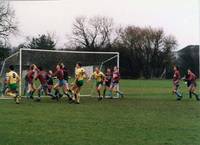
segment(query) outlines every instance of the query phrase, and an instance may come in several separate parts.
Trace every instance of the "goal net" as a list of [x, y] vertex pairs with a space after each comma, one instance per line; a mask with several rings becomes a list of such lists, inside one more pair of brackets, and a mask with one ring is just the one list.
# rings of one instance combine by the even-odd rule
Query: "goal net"
[[[75, 66], [77, 62], [81, 63], [85, 69], [88, 75], [90, 76], [94, 70], [96, 66], [100, 67], [101, 71], [105, 72], [107, 68], [112, 68], [115, 66], [119, 66], [119, 53], [117, 52], [99, 52], [77, 51], [72, 51], [52, 50], [30, 49], [20, 49], [20, 51], [12, 55], [6, 59], [5, 60], [2, 67], [1, 72], [2, 81], [3, 81], [5, 77], [8, 70], [9, 65], [14, 65], [15, 69], [15, 70], [20, 76], [21, 80], [19, 86], [19, 92], [23, 97], [24, 84], [25, 76], [31, 64], [36, 64], [37, 66], [41, 66], [44, 70], [48, 71], [51, 70], [54, 72], [57, 64], [62, 63], [65, 65], [69, 72], [70, 80], [69, 78], [69, 83], [72, 83], [74, 81], [75, 71]], [[86, 82], [86, 80], [82, 89], [81, 94], [83, 96], [95, 96], [96, 92], [94, 91], [95, 87], [95, 81]], [[40, 82], [36, 82], [35, 85], [38, 86]], [[55, 79], [55, 84], [57, 80]], [[2, 89], [3, 91], [3, 86]]]

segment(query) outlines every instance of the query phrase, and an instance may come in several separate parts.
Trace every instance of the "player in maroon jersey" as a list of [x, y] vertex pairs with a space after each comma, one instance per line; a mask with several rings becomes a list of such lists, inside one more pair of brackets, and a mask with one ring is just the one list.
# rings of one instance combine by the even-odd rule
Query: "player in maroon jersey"
[[37, 75], [35, 79], [35, 80], [39, 79], [40, 83], [40, 85], [37, 89], [38, 94], [38, 98], [37, 101], [40, 101], [41, 97], [41, 90], [43, 90], [46, 96], [47, 95], [52, 97], [52, 98], [56, 97], [48, 91], [48, 82], [47, 84], [48, 75], [46, 71], [44, 71], [42, 67], [38, 67], [38, 70]]
[[105, 98], [106, 92], [108, 90], [109, 90], [112, 80], [112, 72], [110, 68], [107, 68], [105, 75], [104, 84], [103, 98]]
[[189, 90], [189, 95], [191, 99], [193, 94], [194, 95], [195, 95], [197, 101], [200, 101], [200, 99], [197, 93], [196, 92], [197, 82], [196, 84], [197, 76], [190, 70], [192, 69], [188, 69], [188, 75], [187, 79], [190, 83], [189, 88], [188, 86]]
[[27, 93], [28, 91], [28, 96], [32, 99], [33, 99], [33, 95], [36, 90], [34, 83], [34, 78], [37, 68], [35, 64], [32, 64], [29, 69], [28, 73], [27, 74], [28, 85], [28, 89]]
[[178, 90], [179, 88], [179, 83], [181, 78], [180, 71], [178, 67], [179, 66], [174, 66], [173, 69], [174, 69], [173, 80], [173, 93], [175, 93], [177, 97], [177, 100], [181, 100], [182, 99], [182, 95], [180, 94]]
[[61, 89], [62, 87], [64, 94], [67, 94], [68, 89], [66, 80], [64, 78], [64, 73], [62, 69], [62, 67], [59, 63], [56, 67], [56, 72], [52, 75], [56, 77], [57, 77], [58, 81], [54, 86], [55, 94], [57, 100], [62, 97], [62, 95], [59, 91], [60, 87]]
[[47, 79], [48, 91], [50, 94], [52, 91], [54, 82], [53, 81], [53, 77], [52, 76], [53, 74], [51, 70], [50, 69], [47, 75]]
[[66, 83], [66, 84], [65, 88], [66, 86], [65, 90], [68, 90], [66, 91], [68, 92], [64, 91], [64, 94], [68, 97], [69, 101], [72, 100], [72, 92], [70, 88], [69, 87], [69, 81], [68, 83], [69, 79], [69, 71], [66, 66], [62, 63], [61, 62], [60, 66], [63, 72], [63, 76]]
[[124, 96], [122, 92], [119, 91], [119, 86], [120, 76], [119, 69], [116, 65], [113, 70], [112, 77], [112, 81], [110, 87], [110, 94], [109, 94], [112, 98], [112, 92], [117, 93], [117, 95], [120, 95], [118, 96], [123, 97]]

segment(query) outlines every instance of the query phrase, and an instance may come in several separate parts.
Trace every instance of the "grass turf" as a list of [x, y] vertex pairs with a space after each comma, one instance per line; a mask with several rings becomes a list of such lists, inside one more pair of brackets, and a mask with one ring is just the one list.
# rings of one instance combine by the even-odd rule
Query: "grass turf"
[[189, 100], [187, 93], [186, 87], [183, 83], [181, 89], [183, 93], [184, 97], [181, 102], [177, 102], [171, 92], [171, 81], [145, 80], [123, 80], [121, 83], [121, 87], [126, 97], [122, 99], [107, 99], [99, 102], [94, 98], [81, 98], [81, 105], [67, 104], [64, 99], [59, 102], [55, 102], [46, 97], [39, 103], [25, 100], [19, 105], [15, 104], [12, 100], [0, 100], [0, 145], [200, 145], [200, 102], [197, 102], [194, 98]]

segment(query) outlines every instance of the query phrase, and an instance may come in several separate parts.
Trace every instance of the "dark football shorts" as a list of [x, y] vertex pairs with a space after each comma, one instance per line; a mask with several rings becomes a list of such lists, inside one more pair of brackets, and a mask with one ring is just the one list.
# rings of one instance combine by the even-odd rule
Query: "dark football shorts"
[[195, 82], [191, 82], [189, 86], [190, 87], [196, 87], [197, 85], [197, 83]]
[[110, 87], [111, 83], [111, 81], [107, 81], [109, 82], [105, 82], [105, 86], [108, 87]]

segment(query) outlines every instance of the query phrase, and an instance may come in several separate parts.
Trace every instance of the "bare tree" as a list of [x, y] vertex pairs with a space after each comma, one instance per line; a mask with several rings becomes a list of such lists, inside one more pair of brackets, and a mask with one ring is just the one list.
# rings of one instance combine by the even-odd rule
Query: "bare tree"
[[77, 17], [74, 22], [73, 24], [72, 35], [71, 39], [73, 43], [77, 47], [81, 47], [89, 50], [93, 50], [97, 48], [104, 48], [108, 46], [110, 44], [112, 31], [113, 29], [113, 20], [112, 18], [97, 16], [91, 18], [81, 17]]
[[0, 4], [0, 40], [3, 41], [7, 40], [10, 33], [14, 33], [17, 29], [16, 23], [14, 19], [14, 12], [11, 8], [9, 4], [9, 2], [3, 1], [1, 1]]
[[118, 32], [118, 39], [116, 39], [115, 44], [116, 45], [122, 49], [123, 47], [123, 49], [122, 53], [126, 53], [125, 58], [126, 56], [126, 62], [128, 59], [129, 66], [132, 71], [132, 74], [137, 74], [137, 76], [142, 76], [146, 78], [159, 77], [162, 73], [164, 69], [172, 63], [172, 51], [176, 46], [177, 43], [175, 38], [172, 36], [167, 36], [165, 35], [163, 30], [161, 29], [157, 29], [149, 27], [144, 27], [144, 28], [133, 26], [129, 26], [125, 28], [121, 28]]

